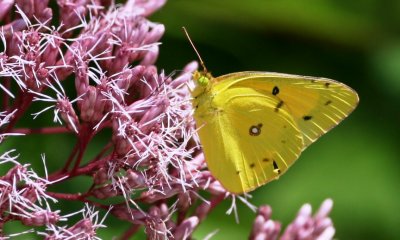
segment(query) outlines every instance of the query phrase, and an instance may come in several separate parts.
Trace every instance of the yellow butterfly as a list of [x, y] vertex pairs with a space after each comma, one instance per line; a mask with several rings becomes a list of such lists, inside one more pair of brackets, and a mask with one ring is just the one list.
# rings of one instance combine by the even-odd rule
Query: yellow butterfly
[[195, 72], [193, 76], [196, 86], [192, 93], [192, 105], [195, 110], [194, 117], [198, 128], [198, 132], [208, 167], [213, 176], [220, 182], [227, 191], [237, 194], [248, 192], [266, 183], [278, 178], [294, 163], [301, 153], [305, 149], [322, 135], [338, 124], [354, 110], [359, 100], [357, 93], [346, 85], [330, 79], [266, 72], [237, 72], [214, 78], [207, 71], [200, 57], [205, 72]]

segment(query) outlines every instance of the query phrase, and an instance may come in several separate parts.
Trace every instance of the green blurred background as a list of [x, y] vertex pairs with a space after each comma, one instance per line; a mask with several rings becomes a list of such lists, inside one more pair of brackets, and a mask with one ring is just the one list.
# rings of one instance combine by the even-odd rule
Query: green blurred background
[[[400, 126], [400, 1], [380, 0], [351, 1], [339, 0], [311, 0], [307, 1], [287, 0], [171, 0], [150, 19], [165, 24], [166, 30], [157, 66], [168, 73], [182, 69], [185, 64], [197, 58], [180, 28], [186, 27], [206, 63], [208, 69], [216, 76], [228, 73], [248, 70], [269, 71], [331, 78], [347, 84], [359, 93], [360, 103], [357, 109], [341, 124], [307, 149], [293, 167], [279, 180], [266, 185], [253, 192], [252, 202], [256, 205], [269, 204], [273, 209], [273, 219], [280, 220], [285, 226], [292, 221], [301, 205], [308, 202], [316, 209], [325, 198], [334, 199], [334, 208], [331, 215], [337, 232], [336, 239], [400, 239], [400, 152], [399, 148]], [[52, 135], [38, 140], [38, 135], [24, 137], [23, 144], [18, 144], [18, 138], [11, 138], [3, 144], [2, 151], [17, 147], [21, 161], [36, 162], [34, 169], [44, 173], [39, 154], [46, 153], [48, 169], [58, 169], [76, 142], [73, 135]], [[243, 204], [239, 203], [240, 224], [236, 224], [234, 218], [225, 214], [231, 202], [227, 201], [217, 208], [196, 231], [195, 238], [201, 239], [214, 230], [219, 229], [218, 234], [212, 239], [244, 239], [248, 237], [255, 214]], [[110, 219], [105, 223], [110, 227], [100, 230], [100, 238], [109, 239], [127, 229], [129, 225]], [[74, 193], [87, 190], [91, 182], [80, 177], [59, 186], [62, 191]], [[105, 143], [111, 133], [106, 132], [94, 139], [84, 159], [91, 159]], [[66, 203], [63, 214], [79, 210], [82, 204]], [[46, 126], [51, 118], [51, 112], [35, 120], [35, 124]], [[26, 228], [13, 223], [5, 226], [12, 232]], [[133, 239], [144, 239], [143, 233]], [[44, 107], [37, 107], [37, 112]]]
[[[353, 1], [341, 0], [311, 0], [307, 1], [289, 0], [190, 0], [171, 0], [150, 19], [166, 24], [166, 30], [157, 65], [168, 73], [181, 68], [189, 61], [197, 59], [181, 29], [182, 25], [187, 28], [209, 70], [216, 76], [228, 73], [247, 70], [270, 71], [331, 78], [347, 84], [356, 90], [361, 98], [357, 109], [341, 124], [307, 149], [293, 167], [278, 180], [256, 190], [252, 202], [257, 205], [268, 204], [273, 208], [273, 218], [282, 221], [284, 225], [292, 220], [303, 203], [310, 202], [315, 210], [326, 197], [335, 200], [332, 216], [337, 233], [336, 239], [400, 239], [400, 143], [400, 1], [380, 0]], [[197, 239], [201, 239], [214, 229], [221, 229], [213, 239], [247, 239], [255, 214], [240, 203], [240, 224], [236, 224], [233, 216], [224, 215], [231, 202], [225, 202], [201, 226], [195, 234]]]

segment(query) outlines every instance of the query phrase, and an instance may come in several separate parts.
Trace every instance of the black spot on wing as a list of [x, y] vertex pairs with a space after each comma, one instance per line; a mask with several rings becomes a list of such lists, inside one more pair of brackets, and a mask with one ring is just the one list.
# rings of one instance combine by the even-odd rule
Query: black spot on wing
[[279, 92], [280, 91], [278, 87], [276, 86], [275, 85], [272, 91], [272, 94], [275, 95], [277, 95]]
[[278, 174], [282, 173], [281, 172], [281, 171], [278, 166], [275, 160], [274, 159], [273, 164], [274, 172]]
[[324, 84], [327, 89], [330, 85], [330, 84], [331, 83], [327, 82]]
[[326, 101], [324, 105], [327, 106], [331, 104], [332, 102], [333, 101], [329, 100], [327, 101]]
[[275, 112], [278, 112], [281, 107], [282, 107], [284, 103], [282, 100], [276, 105], [275, 110]]
[[304, 117], [303, 115], [303, 120], [307, 121], [312, 119], [312, 116], [306, 115]]
[[251, 163], [249, 166], [251, 167], [249, 168], [254, 168], [255, 167], [255, 163]]

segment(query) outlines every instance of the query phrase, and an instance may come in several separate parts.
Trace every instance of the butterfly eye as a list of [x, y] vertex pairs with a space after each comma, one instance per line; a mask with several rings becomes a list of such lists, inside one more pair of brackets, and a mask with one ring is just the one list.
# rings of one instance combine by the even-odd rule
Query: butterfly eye
[[209, 79], [205, 76], [200, 76], [198, 80], [197, 80], [199, 85], [204, 87], [208, 85], [209, 83]]

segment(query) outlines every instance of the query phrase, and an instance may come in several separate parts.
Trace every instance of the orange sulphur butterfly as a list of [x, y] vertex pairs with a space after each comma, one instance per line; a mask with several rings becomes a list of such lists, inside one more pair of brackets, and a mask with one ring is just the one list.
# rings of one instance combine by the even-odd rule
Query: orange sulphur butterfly
[[345, 84], [329, 79], [268, 72], [237, 72], [214, 78], [206, 70], [200, 57], [205, 72], [195, 72], [193, 76], [196, 86], [192, 92], [192, 105], [194, 109], [194, 118], [199, 129], [198, 132], [207, 164], [211, 173], [223, 186], [229, 192], [239, 194], [251, 191], [260, 186], [278, 178], [296, 161], [301, 153], [322, 135], [338, 124], [354, 110], [359, 101], [357, 93]]

